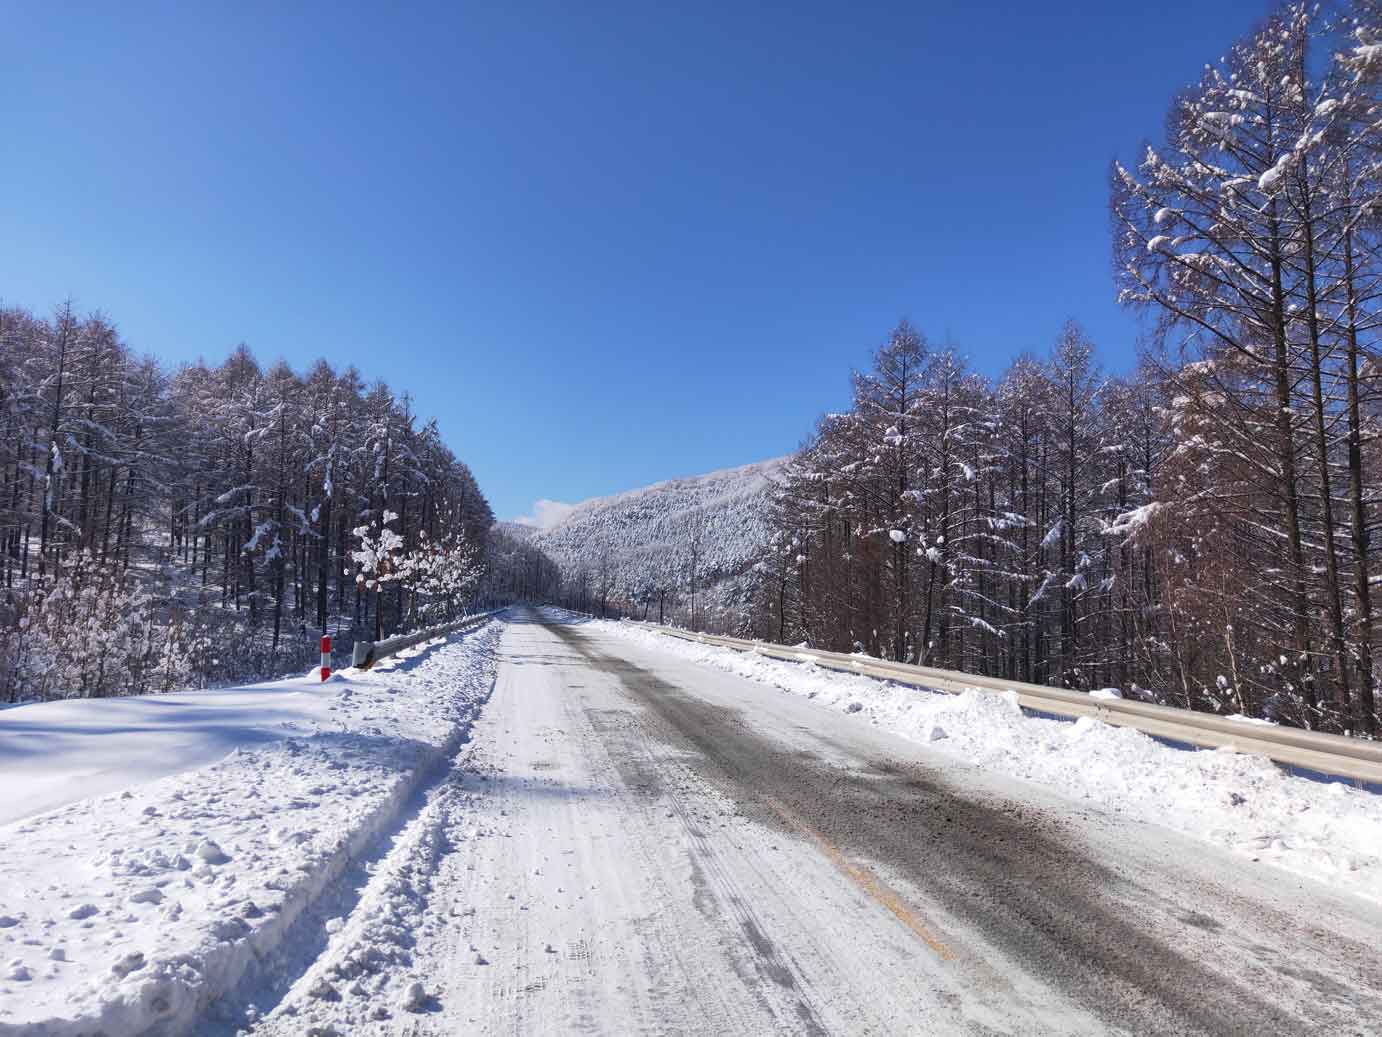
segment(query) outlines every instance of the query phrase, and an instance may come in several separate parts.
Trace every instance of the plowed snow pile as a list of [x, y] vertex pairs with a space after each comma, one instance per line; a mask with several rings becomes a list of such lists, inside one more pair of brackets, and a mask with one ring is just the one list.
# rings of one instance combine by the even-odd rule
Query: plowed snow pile
[[1015, 697], [972, 690], [954, 696], [682, 640], [626, 624], [602, 622], [602, 627], [659, 652], [667, 652], [797, 694], [988, 770], [1056, 789], [1066, 796], [1195, 836], [1261, 862], [1320, 880], [1331, 886], [1382, 903], [1382, 796], [1338, 783], [1324, 783], [1290, 775], [1265, 758], [1221, 750], [1186, 751], [1168, 746], [1139, 732], [1084, 718], [1072, 723], [1024, 715]]
[[[182, 1028], [283, 940], [294, 921], [371, 841], [394, 826], [414, 793], [448, 761], [493, 685], [498, 624], [492, 624], [400, 654], [367, 673], [347, 671], [322, 684], [313, 677], [236, 689], [125, 700], [31, 705], [0, 712], [0, 785], [5, 817], [22, 816], [0, 828], [0, 1032], [120, 1036], [155, 1026]], [[63, 785], [81, 794], [93, 790], [121, 789], [35, 814], [63, 797]]]

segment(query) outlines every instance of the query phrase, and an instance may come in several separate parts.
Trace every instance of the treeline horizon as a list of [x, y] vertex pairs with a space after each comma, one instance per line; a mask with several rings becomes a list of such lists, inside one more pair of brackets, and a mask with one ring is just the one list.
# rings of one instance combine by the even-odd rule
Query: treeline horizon
[[470, 470], [443, 442], [435, 422], [418, 419], [407, 394], [396, 394], [383, 380], [367, 383], [353, 366], [338, 371], [321, 359], [301, 374], [281, 360], [264, 368], [242, 344], [220, 364], [192, 363], [169, 370], [152, 357], [136, 355], [102, 314], [79, 317], [68, 303], [47, 320], [19, 307], [0, 309], [0, 694], [7, 698], [133, 693], [279, 673], [312, 660], [317, 636], [334, 625], [380, 631], [455, 610], [477, 590], [492, 512]]

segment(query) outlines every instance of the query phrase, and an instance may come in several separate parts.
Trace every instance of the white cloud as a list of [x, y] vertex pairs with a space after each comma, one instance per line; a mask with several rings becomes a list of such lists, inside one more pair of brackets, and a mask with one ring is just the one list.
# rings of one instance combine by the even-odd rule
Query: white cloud
[[558, 501], [546, 499], [538, 499], [534, 505], [531, 514], [518, 517], [513, 520], [516, 524], [535, 527], [541, 529], [549, 529], [558, 524], [574, 509], [574, 505]]

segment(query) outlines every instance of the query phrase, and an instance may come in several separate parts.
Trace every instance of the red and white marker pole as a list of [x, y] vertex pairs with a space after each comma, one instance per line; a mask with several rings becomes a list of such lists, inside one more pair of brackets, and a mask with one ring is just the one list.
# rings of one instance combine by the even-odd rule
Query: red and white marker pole
[[331, 674], [331, 654], [332, 648], [330, 635], [324, 635], [321, 639], [321, 679], [324, 683]]

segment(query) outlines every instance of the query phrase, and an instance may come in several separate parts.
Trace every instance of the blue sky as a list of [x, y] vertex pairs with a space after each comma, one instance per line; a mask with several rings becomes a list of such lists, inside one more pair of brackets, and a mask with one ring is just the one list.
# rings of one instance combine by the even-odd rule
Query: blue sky
[[1021, 350], [1044, 351], [1068, 315], [1085, 324], [1112, 370], [1131, 362], [1138, 327], [1113, 303], [1106, 210], [1108, 161], [1159, 133], [1170, 96], [1266, 11], [1260, 0], [1157, 3], [907, 3], [890, 4], [548, 3], [366, 5], [5, 3], [6, 57], [0, 64], [0, 301], [46, 310], [65, 297], [113, 316], [132, 345], [171, 362], [221, 359], [237, 341], [301, 367], [320, 355], [411, 392], [473, 468], [501, 518], [528, 512], [537, 498], [572, 500], [787, 453], [808, 433], [816, 416], [847, 402], [849, 373], [903, 316], [993, 373]]

